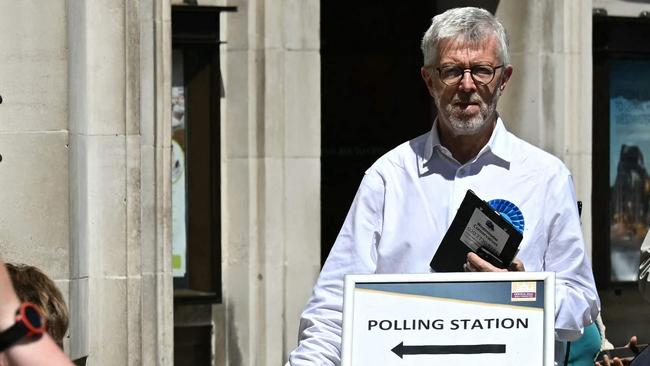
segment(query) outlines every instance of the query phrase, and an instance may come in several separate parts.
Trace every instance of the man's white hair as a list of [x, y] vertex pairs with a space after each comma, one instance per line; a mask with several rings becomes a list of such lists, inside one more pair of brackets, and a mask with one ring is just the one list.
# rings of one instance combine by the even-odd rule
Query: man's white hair
[[452, 8], [432, 18], [432, 24], [425, 33], [421, 43], [421, 47], [424, 58], [424, 66], [433, 66], [437, 61], [440, 42], [450, 39], [471, 44], [479, 45], [491, 36], [495, 36], [497, 41], [498, 50], [498, 54], [503, 64], [509, 64], [508, 39], [504, 28], [497, 18], [485, 9], [473, 7]]

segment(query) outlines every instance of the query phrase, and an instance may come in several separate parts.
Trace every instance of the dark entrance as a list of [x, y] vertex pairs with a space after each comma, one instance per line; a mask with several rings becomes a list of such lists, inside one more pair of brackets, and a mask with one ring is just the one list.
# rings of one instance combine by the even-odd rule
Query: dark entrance
[[451, 7], [470, 6], [482, 7], [492, 12], [496, 10], [498, 0], [442, 0], [400, 1], [358, 0], [345, 2], [321, 0], [321, 83], [322, 87], [321, 160], [321, 264], [325, 260], [337, 236], [365, 170], [379, 157], [399, 144], [428, 131], [435, 116], [435, 108], [420, 75], [421, 60], [420, 41], [433, 16]]
[[413, 1], [395, 2], [368, 0], [340, 2], [321, 0], [321, 73], [322, 77], [321, 168], [321, 213], [322, 227], [321, 264], [325, 260], [343, 222], [365, 170], [379, 157], [402, 142], [426, 132], [430, 127], [434, 114], [427, 90], [420, 76], [422, 57], [419, 48], [419, 41], [430, 23], [430, 19], [435, 10], [434, 1]]

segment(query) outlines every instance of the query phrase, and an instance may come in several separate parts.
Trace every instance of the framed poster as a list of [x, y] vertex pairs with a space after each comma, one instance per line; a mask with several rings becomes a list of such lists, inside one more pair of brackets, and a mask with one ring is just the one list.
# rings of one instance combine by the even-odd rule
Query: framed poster
[[610, 266], [611, 270], [610, 277], [611, 282], [631, 282], [637, 280], [640, 257], [641, 244], [647, 233], [650, 222], [650, 178], [646, 161], [650, 156], [650, 90], [646, 87], [650, 81], [650, 59], [623, 59], [610, 61], [610, 134], [609, 180], [611, 192], [610, 201]]
[[449, 364], [460, 366], [479, 364], [549, 366], [554, 364], [554, 302], [555, 278], [553, 273], [541, 272], [507, 272], [503, 273], [455, 273], [348, 275], [345, 280], [342, 349], [342, 366]]
[[[638, 276], [640, 246], [650, 224], [650, 180], [648, 175], [650, 147], [650, 92], [647, 86], [650, 81], [650, 43], [646, 41], [650, 36], [650, 18], [644, 17], [593, 16], [593, 84], [592, 185], [591, 204], [592, 226], [592, 260], [595, 278], [601, 301], [601, 311], [604, 319], [616, 318], [616, 322], [607, 328], [607, 338], [616, 345], [628, 343], [630, 329], [636, 329], [635, 333], [639, 339], [650, 339], [650, 327], [638, 327], [640, 319], [650, 319], [650, 309], [640, 295], [636, 281]], [[585, 138], [590, 134], [585, 130]]]

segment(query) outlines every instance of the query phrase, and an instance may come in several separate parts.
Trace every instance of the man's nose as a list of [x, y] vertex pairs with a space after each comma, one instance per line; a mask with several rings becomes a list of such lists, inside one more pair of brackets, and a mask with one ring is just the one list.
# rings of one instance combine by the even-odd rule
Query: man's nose
[[475, 91], [476, 89], [476, 85], [472, 77], [471, 72], [470, 70], [464, 70], [459, 86], [460, 89], [464, 91]]

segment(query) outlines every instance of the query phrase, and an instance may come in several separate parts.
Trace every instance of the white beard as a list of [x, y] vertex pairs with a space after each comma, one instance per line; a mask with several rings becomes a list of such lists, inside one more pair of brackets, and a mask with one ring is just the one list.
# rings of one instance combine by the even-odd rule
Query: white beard
[[[458, 93], [447, 106], [441, 110], [439, 106], [439, 101], [435, 101], [438, 106], [439, 110], [449, 122], [451, 127], [456, 135], [472, 135], [476, 134], [480, 131], [496, 112], [496, 108], [500, 93], [498, 88], [489, 105], [476, 93], [473, 93], [464, 98], [459, 97]], [[478, 103], [479, 109], [479, 113], [475, 115], [468, 114], [464, 111], [455, 110], [454, 102], [467, 102]]]

